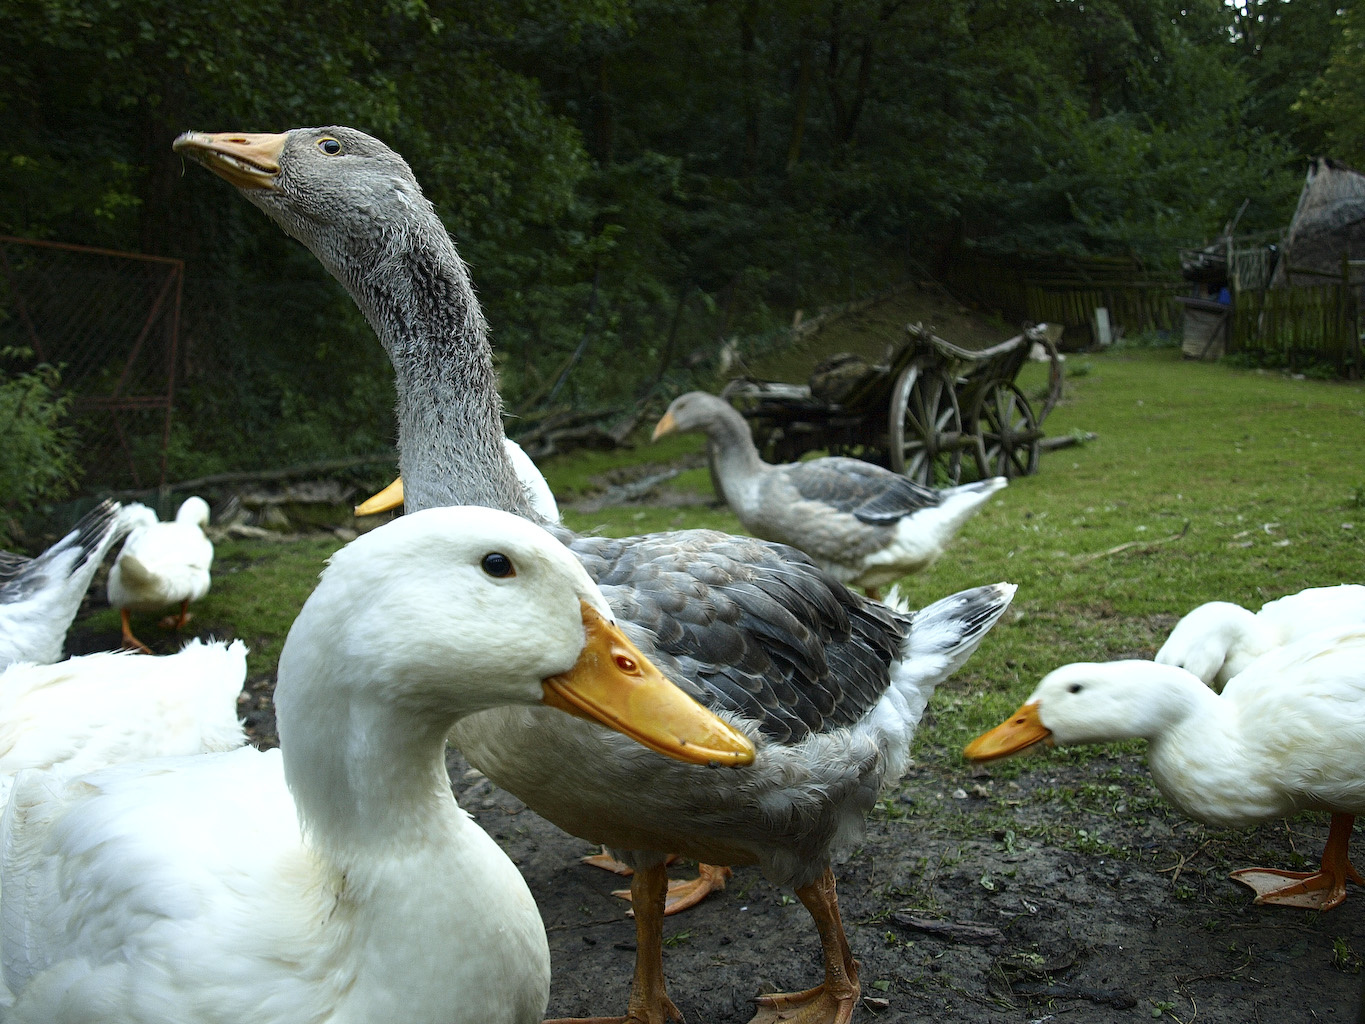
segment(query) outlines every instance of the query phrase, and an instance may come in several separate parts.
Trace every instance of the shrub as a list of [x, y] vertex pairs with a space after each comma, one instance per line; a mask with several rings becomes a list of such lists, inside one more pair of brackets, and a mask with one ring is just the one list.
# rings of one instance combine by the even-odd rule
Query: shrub
[[[40, 364], [30, 369], [12, 373], [0, 366], [0, 482], [0, 544], [8, 544], [16, 522], [43, 503], [67, 496], [73, 488], [79, 473], [73, 430], [64, 422], [70, 399], [59, 393], [60, 371], [49, 364]], [[15, 348], [1, 348], [0, 359], [11, 361], [31, 358], [31, 351]]]

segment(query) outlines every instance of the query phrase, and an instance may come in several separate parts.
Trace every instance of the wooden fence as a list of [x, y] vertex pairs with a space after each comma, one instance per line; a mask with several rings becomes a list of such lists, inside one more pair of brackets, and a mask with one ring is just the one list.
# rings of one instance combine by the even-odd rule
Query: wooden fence
[[1348, 266], [1345, 279], [1323, 284], [1292, 286], [1243, 291], [1235, 295], [1228, 352], [1244, 354], [1268, 365], [1284, 365], [1294, 370], [1330, 364], [1341, 376], [1360, 378], [1362, 370], [1362, 351], [1359, 332], [1359, 307], [1357, 289], [1350, 284]]
[[[1183, 310], [1174, 298], [1188, 292], [1191, 285], [1176, 279], [1159, 279], [1133, 260], [1023, 255], [1008, 256], [965, 253], [952, 258], [942, 276], [953, 293], [1016, 321], [1060, 323], [1066, 328], [1064, 343], [1068, 348], [1083, 347], [1094, 341], [1094, 310], [1107, 308], [1111, 326], [1130, 335], [1145, 331], [1181, 331]], [[1339, 274], [1290, 268], [1295, 275], [1311, 273], [1322, 283], [1268, 288], [1270, 251], [1260, 243], [1232, 253], [1234, 300], [1226, 352], [1240, 353], [1267, 365], [1289, 366], [1293, 370], [1329, 366], [1342, 376], [1359, 379], [1365, 371], [1365, 358], [1360, 337], [1360, 303], [1365, 294], [1365, 261], [1343, 260]]]
[[1066, 348], [1083, 347], [1094, 341], [1094, 313], [1099, 307], [1108, 310], [1110, 325], [1124, 333], [1179, 329], [1180, 311], [1172, 299], [1187, 287], [1178, 280], [1156, 278], [1133, 259], [1034, 255], [1003, 256], [969, 253], [953, 257], [944, 271], [945, 282], [955, 294], [997, 311], [1010, 320], [1057, 323], [1064, 325]]

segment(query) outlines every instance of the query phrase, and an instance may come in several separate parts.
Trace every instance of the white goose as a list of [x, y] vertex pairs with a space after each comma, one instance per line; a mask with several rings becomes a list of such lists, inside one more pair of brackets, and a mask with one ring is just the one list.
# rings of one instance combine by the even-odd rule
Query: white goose
[[38, 771], [19, 776], [0, 831], [0, 945], [11, 1023], [64, 1020], [241, 1024], [402, 1021], [406, 1024], [539, 1024], [548, 998], [549, 956], [540, 915], [512, 861], [456, 806], [445, 770], [443, 747], [452, 722], [491, 706], [549, 704], [610, 723], [656, 748], [700, 761], [744, 762], [753, 747], [666, 681], [609, 622], [607, 604], [573, 555], [532, 523], [496, 510], [447, 508], [410, 515], [371, 532], [337, 553], [292, 628], [280, 660], [276, 695], [282, 748], [149, 760], [65, 780]]
[[130, 528], [132, 511], [143, 506], [122, 507], [117, 502], [105, 500], [84, 516], [71, 532], [34, 559], [0, 551], [0, 669], [19, 662], [48, 665], [61, 659], [66, 635], [97, 570], [109, 550]]
[[246, 648], [240, 641], [203, 643], [196, 638], [177, 654], [157, 657], [138, 657], [129, 652], [107, 652], [71, 658], [53, 665], [15, 664], [0, 674], [0, 807], [4, 807], [14, 774], [26, 768], [58, 769], [69, 774], [148, 757], [230, 750], [247, 742], [238, 715], [237, 699], [246, 677]]
[[803, 551], [843, 583], [864, 588], [871, 597], [878, 598], [880, 588], [934, 564], [960, 529], [1009, 480], [998, 477], [937, 491], [877, 465], [848, 457], [827, 457], [777, 465], [763, 463], [744, 417], [724, 399], [698, 390], [677, 397], [654, 428], [653, 439], [677, 432], [699, 431], [706, 435], [723, 495], [745, 528], [756, 536], [789, 544]]
[[[492, 710], [457, 722], [451, 737], [472, 765], [565, 831], [610, 847], [632, 867], [638, 954], [627, 1019], [658, 1024], [678, 1014], [665, 989], [661, 956], [666, 854], [676, 852], [710, 864], [758, 864], [774, 883], [793, 886], [820, 931], [826, 978], [814, 990], [761, 996], [762, 1015], [774, 1020], [800, 1013], [807, 1021], [847, 1022], [860, 995], [856, 966], [839, 918], [831, 858], [855, 846], [880, 790], [898, 780], [909, 763], [909, 743], [935, 685], [962, 664], [1007, 607], [1015, 588], [1004, 584], [967, 590], [911, 615], [856, 596], [791, 547], [707, 530], [618, 539], [574, 536], [561, 528], [557, 533], [602, 588], [628, 635], [674, 679], [755, 739], [759, 749], [754, 767], [741, 773], [712, 773], [639, 752], [598, 727], [557, 721], [538, 709]], [[485, 326], [465, 265], [404, 160], [385, 145], [353, 129], [329, 126], [274, 135], [185, 133], [174, 146], [223, 177], [314, 253], [351, 293], [392, 358], [398, 390], [399, 464], [409, 510], [475, 503], [535, 517], [502, 445], [501, 408]]]
[[1256, 614], [1232, 602], [1210, 602], [1197, 607], [1181, 619], [1155, 657], [1155, 662], [1185, 668], [1219, 691], [1232, 678], [1264, 654], [1303, 637], [1333, 626], [1365, 625], [1365, 585], [1344, 584], [1337, 586], [1312, 588], [1268, 602]]
[[1145, 738], [1149, 741], [1148, 761], [1154, 780], [1165, 797], [1185, 815], [1211, 825], [1240, 827], [1307, 810], [1328, 811], [1333, 817], [1320, 871], [1304, 873], [1252, 868], [1232, 873], [1259, 893], [1256, 902], [1327, 910], [1344, 900], [1346, 882], [1365, 884], [1347, 856], [1354, 818], [1365, 810], [1365, 626], [1323, 631], [1268, 653], [1233, 678], [1220, 696], [1185, 669], [1142, 661], [1067, 665], [1047, 675], [1022, 707], [1008, 720], [975, 740], [965, 750], [967, 758], [986, 760], [1018, 752], [1040, 742], [1067, 745]]
[[150, 509], [144, 509], [115, 560], [107, 585], [108, 603], [120, 611], [125, 648], [151, 652], [131, 631], [130, 613], [152, 611], [179, 604], [179, 614], [168, 618], [164, 625], [179, 630], [189, 621], [188, 605], [208, 593], [211, 581], [210, 570], [214, 554], [213, 545], [203, 530], [209, 523], [209, 507], [201, 497], [190, 497], [181, 504], [174, 521], [161, 523]]

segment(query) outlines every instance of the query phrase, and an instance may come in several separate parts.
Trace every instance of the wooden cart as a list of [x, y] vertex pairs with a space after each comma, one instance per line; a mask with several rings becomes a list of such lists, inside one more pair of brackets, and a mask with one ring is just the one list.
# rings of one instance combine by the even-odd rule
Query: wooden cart
[[[964, 458], [980, 477], [1029, 475], [1037, 469], [1043, 435], [1041, 423], [1061, 395], [1062, 373], [1060, 357], [1044, 323], [984, 350], [964, 349], [913, 325], [907, 328], [908, 337], [885, 365], [861, 365], [857, 377], [842, 393], [826, 388], [742, 379], [731, 382], [721, 393], [747, 418], [762, 456], [771, 463], [794, 461], [811, 450], [850, 455], [882, 464], [921, 483], [939, 488], [961, 482]], [[1051, 360], [1048, 395], [1038, 411], [1014, 381], [1036, 343], [1043, 345]]]

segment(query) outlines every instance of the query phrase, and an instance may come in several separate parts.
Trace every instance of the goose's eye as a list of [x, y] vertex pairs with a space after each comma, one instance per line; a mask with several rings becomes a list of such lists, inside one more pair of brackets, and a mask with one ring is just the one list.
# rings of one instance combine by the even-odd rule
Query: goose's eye
[[503, 553], [493, 552], [484, 556], [481, 564], [483, 569], [488, 575], [498, 578], [512, 577], [516, 575], [515, 569], [510, 559]]
[[1074, 694], [1081, 692], [1083, 688], [1082, 684], [1078, 683], [1072, 683], [1068, 688], [1068, 692]]
[[328, 155], [336, 155], [340, 153], [342, 149], [341, 143], [337, 139], [330, 137], [325, 137], [317, 141], [318, 148]]

